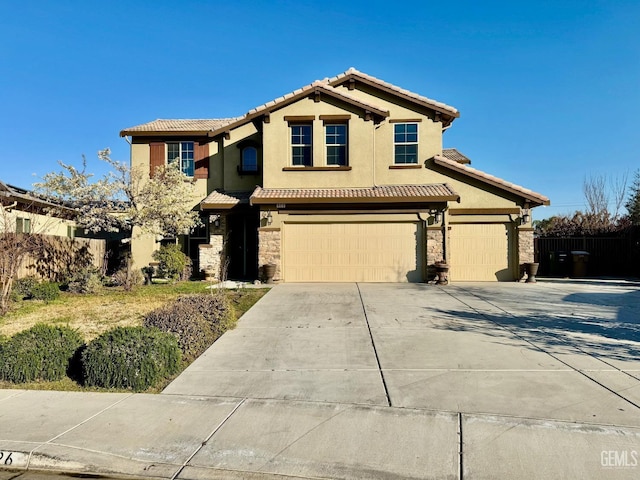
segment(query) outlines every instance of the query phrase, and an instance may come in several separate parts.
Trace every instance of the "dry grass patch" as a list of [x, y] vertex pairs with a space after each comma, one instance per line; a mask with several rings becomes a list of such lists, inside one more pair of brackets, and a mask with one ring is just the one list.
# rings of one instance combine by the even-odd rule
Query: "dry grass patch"
[[[63, 291], [60, 299], [50, 303], [30, 300], [23, 302], [19, 308], [0, 318], [0, 334], [8, 337], [42, 322], [51, 324], [66, 325], [78, 330], [87, 343], [101, 334], [116, 327], [141, 325], [144, 315], [183, 294], [192, 293], [207, 293], [206, 284], [199, 282], [181, 282], [174, 285], [155, 285], [138, 288], [130, 292], [126, 292], [119, 288], [106, 288], [100, 294], [71, 294]], [[238, 317], [266, 293], [267, 289], [247, 289], [238, 292], [228, 291], [236, 309]]]

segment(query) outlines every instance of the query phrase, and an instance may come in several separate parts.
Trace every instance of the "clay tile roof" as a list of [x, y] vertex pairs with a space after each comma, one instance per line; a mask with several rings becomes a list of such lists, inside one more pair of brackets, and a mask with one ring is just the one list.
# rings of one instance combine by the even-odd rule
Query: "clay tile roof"
[[408, 99], [416, 101], [430, 107], [447, 113], [455, 117], [459, 117], [459, 111], [455, 108], [444, 103], [436, 101], [392, 84], [367, 74], [359, 71], [352, 67], [350, 69], [328, 80], [328, 83], [333, 86], [343, 83], [348, 78], [356, 77], [365, 82], [379, 87], [392, 93], [398, 94]]
[[306, 86], [284, 95], [250, 110], [245, 117], [254, 116], [264, 111], [266, 111], [285, 103], [289, 100], [294, 100], [302, 96], [310, 93], [314, 91], [320, 91], [335, 97], [341, 98], [350, 103], [357, 105], [366, 110], [371, 111], [385, 117], [389, 115], [389, 111], [377, 105], [365, 101], [347, 93], [336, 89], [329, 85], [327, 79], [322, 80], [317, 80]]
[[240, 204], [248, 204], [251, 193], [250, 191], [227, 192], [221, 192], [214, 190], [205, 198], [200, 203], [201, 210], [212, 209], [230, 209]]
[[344, 188], [322, 189], [265, 189], [261, 187], [257, 187], [251, 196], [251, 204], [289, 203], [386, 203], [439, 202], [459, 200], [459, 196], [448, 184], [428, 184], [426, 185], [400, 185], [380, 186], [369, 188]]
[[125, 129], [120, 132], [121, 137], [135, 133], [182, 133], [186, 132], [193, 133], [201, 133], [205, 134], [213, 130], [217, 130], [238, 120], [238, 117], [231, 118], [205, 119], [157, 119], [150, 122]]
[[448, 149], [443, 149], [442, 154], [444, 157], [462, 164], [471, 164], [471, 160], [456, 149], [454, 148], [450, 148]]
[[457, 162], [443, 156], [436, 155], [434, 158], [435, 163], [451, 170], [456, 171], [465, 175], [476, 179], [522, 197], [538, 205], [550, 205], [549, 198], [533, 191], [481, 171], [466, 165]]

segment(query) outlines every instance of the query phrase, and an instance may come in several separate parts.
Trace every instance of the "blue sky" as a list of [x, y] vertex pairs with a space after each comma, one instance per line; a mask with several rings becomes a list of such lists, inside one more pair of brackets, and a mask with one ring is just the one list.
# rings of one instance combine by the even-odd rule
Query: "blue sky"
[[128, 144], [118, 135], [121, 129], [159, 118], [210, 118], [240, 115], [258, 105], [321, 78], [332, 76], [352, 67], [459, 109], [462, 115], [444, 135], [444, 147], [455, 147], [471, 158], [474, 167], [550, 196], [553, 207], [535, 209], [535, 219], [583, 208], [582, 181], [589, 175], [631, 176], [640, 166], [640, 1], [628, 1], [403, 1], [304, 2], [300, 0], [240, 1], [40, 1], [0, 2], [0, 140], [3, 146], [0, 180], [27, 188], [47, 172], [58, 169], [57, 160], [79, 164], [84, 153], [93, 172], [105, 171], [95, 155], [100, 148], [111, 147], [115, 159], [129, 160]]

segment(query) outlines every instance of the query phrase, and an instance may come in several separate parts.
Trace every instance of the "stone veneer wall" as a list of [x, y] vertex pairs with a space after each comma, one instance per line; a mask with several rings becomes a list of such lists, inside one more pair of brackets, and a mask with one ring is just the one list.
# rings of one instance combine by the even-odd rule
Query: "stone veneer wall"
[[215, 228], [212, 221], [209, 226], [209, 243], [199, 245], [199, 259], [200, 267], [202, 271], [210, 269], [215, 272], [214, 278], [219, 281], [222, 277], [221, 270], [224, 264], [225, 252], [225, 247], [224, 243], [226, 224], [226, 216], [220, 215], [220, 226]]
[[258, 256], [258, 265], [260, 269], [260, 273], [262, 276], [262, 267], [267, 264], [276, 264], [276, 272], [273, 279], [277, 281], [281, 280], [281, 233], [279, 228], [263, 227], [259, 229], [258, 236], [259, 243]]
[[427, 276], [426, 280], [430, 281], [434, 279], [436, 275], [435, 269], [433, 265], [437, 261], [444, 260], [443, 232], [441, 227], [433, 228], [435, 227], [427, 227], [426, 244], [426, 254]]
[[522, 229], [518, 229], [518, 240], [519, 262], [521, 264], [527, 263], [534, 262], [534, 242], [533, 229], [524, 228]]
[[534, 242], [533, 229], [529, 228], [517, 229], [518, 237], [518, 247], [519, 269], [519, 279], [520, 281], [524, 280], [526, 276], [524, 263], [535, 262]]

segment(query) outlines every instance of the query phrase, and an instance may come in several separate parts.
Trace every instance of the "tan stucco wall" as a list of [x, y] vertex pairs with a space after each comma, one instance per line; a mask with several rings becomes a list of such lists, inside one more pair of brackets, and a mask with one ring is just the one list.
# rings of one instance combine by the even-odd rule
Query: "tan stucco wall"
[[222, 188], [226, 191], [252, 191], [257, 184], [261, 184], [262, 180], [261, 176], [262, 166], [262, 149], [257, 145], [258, 155], [258, 175], [250, 174], [238, 174], [238, 168], [241, 163], [241, 150], [239, 147], [239, 143], [246, 140], [253, 140], [259, 144], [262, 141], [260, 135], [253, 123], [249, 123], [231, 131], [228, 139], [223, 139], [219, 140], [224, 146], [220, 155], [214, 155], [211, 162], [215, 171], [223, 170], [223, 180], [222, 185], [218, 183], [216, 188]]
[[[373, 185], [420, 183], [429, 183], [427, 171], [421, 170], [398, 170], [389, 168], [394, 162], [393, 138], [394, 126], [389, 120], [418, 120], [418, 158], [421, 163], [441, 152], [442, 144], [441, 124], [431, 120], [428, 116], [391, 103], [383, 102], [383, 106], [391, 111], [390, 118], [377, 123], [364, 118], [365, 111], [324, 96], [319, 103], [310, 98], [302, 99], [272, 113], [269, 123], [264, 125], [264, 152], [265, 166], [263, 184], [264, 188], [312, 188], [369, 187]], [[348, 122], [348, 163], [351, 171], [282, 171], [283, 168], [292, 166], [289, 122], [285, 121], [285, 117], [306, 116], [315, 116], [313, 123], [313, 167], [327, 166], [324, 125], [321, 115], [350, 115]], [[368, 101], [380, 105], [379, 100], [366, 96]]]
[[[136, 227], [132, 232], [131, 245], [131, 253], [133, 262], [135, 267], [141, 268], [153, 261], [152, 254], [160, 248], [160, 243], [155, 235], [142, 233], [140, 229]], [[134, 140], [130, 147], [131, 166], [132, 171], [139, 170], [141, 174], [141, 180], [143, 183], [149, 179], [150, 175], [150, 151], [149, 142], [156, 141], [162, 141], [163, 139], [138, 138]], [[202, 199], [208, 194], [208, 183], [211, 179], [197, 179], [194, 183], [194, 190], [192, 198], [188, 200], [188, 205], [192, 208], [197, 207]], [[212, 151], [217, 152], [217, 143], [212, 141], [209, 145], [210, 157]], [[210, 168], [209, 178], [211, 178], [212, 173]]]
[[30, 233], [49, 235], [68, 237], [68, 227], [76, 228], [74, 221], [33, 213], [27, 212], [16, 209], [13, 209], [9, 212], [5, 211], [0, 213], [0, 231], [16, 232], [16, 218], [29, 219], [31, 224]]

